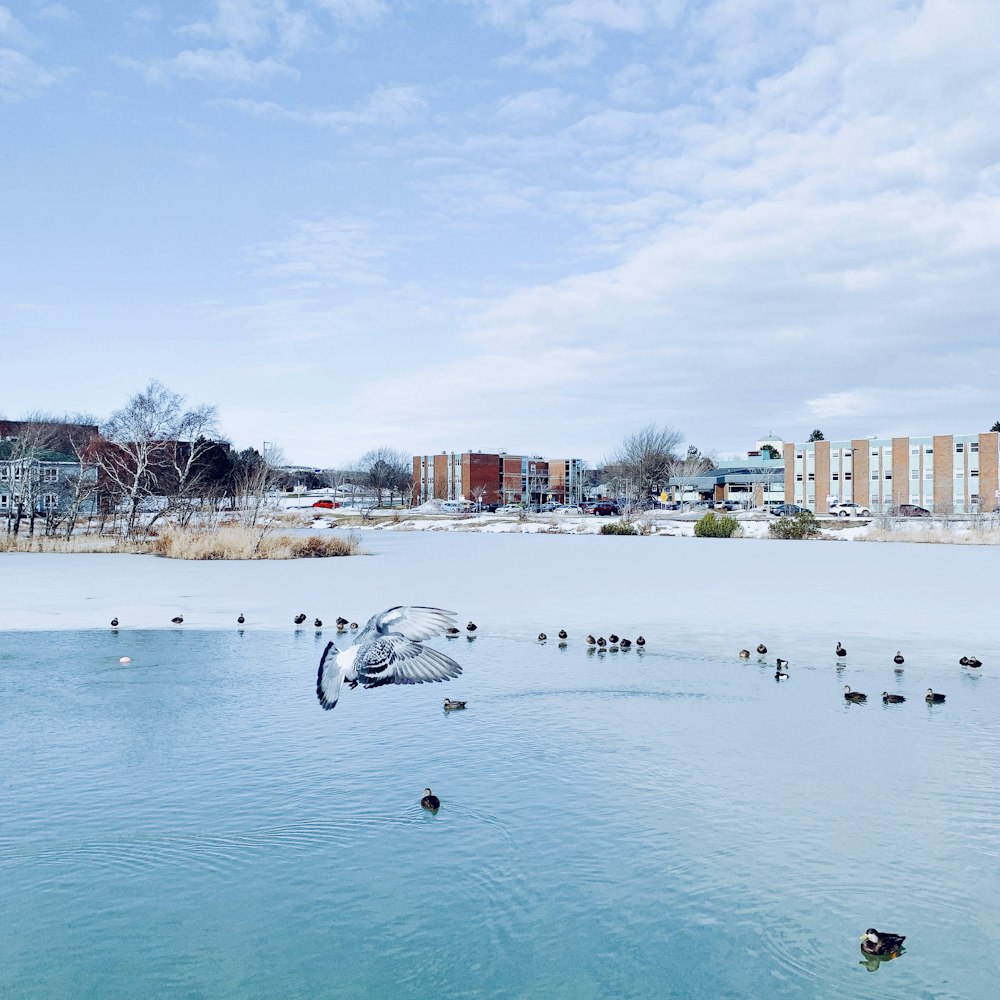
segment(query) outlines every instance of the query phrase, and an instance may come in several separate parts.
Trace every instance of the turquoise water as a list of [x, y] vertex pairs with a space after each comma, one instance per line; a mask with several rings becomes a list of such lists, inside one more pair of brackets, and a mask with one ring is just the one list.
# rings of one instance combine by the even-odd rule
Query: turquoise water
[[[0, 638], [0, 995], [21, 998], [609, 997], [983, 998], [996, 996], [1000, 949], [1000, 688], [995, 677], [941, 664], [837, 668], [830, 652], [790, 648], [791, 680], [775, 684], [773, 663], [669, 652], [667, 635], [655, 635], [645, 653], [591, 654], [577, 638], [565, 649], [489, 629], [477, 640], [442, 643], [467, 669], [450, 685], [347, 691], [335, 711], [323, 712], [314, 700], [315, 665], [325, 639], [311, 631], [7, 633]], [[908, 935], [906, 955], [871, 972], [861, 963], [857, 937], [870, 925]], [[437, 816], [417, 804], [426, 784], [444, 801]], [[867, 706], [844, 704], [843, 683], [869, 693]], [[466, 712], [444, 714], [444, 695], [469, 700]], [[905, 705], [882, 706], [882, 689], [906, 693]], [[941, 707], [922, 702], [928, 685], [948, 694]]]

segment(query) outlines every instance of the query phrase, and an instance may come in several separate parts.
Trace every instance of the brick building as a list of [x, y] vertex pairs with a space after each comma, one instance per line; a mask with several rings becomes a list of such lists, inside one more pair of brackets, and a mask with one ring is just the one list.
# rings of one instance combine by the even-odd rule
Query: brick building
[[413, 457], [413, 503], [419, 504], [431, 499], [448, 500], [464, 499], [485, 504], [510, 503], [579, 503], [582, 497], [584, 464], [582, 459], [560, 459], [481, 452], [443, 453]]
[[1000, 433], [988, 432], [979, 434], [859, 439], [784, 444], [785, 492], [786, 501], [810, 507], [818, 514], [827, 513], [831, 502], [853, 500], [875, 511], [884, 511], [903, 504], [913, 504], [937, 513], [963, 513], [995, 510], [1000, 504], [998, 469], [1000, 465]]

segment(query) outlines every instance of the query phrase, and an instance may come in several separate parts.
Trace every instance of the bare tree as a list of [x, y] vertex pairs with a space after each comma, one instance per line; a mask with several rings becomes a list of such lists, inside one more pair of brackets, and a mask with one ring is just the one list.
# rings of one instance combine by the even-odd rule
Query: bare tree
[[629, 500], [642, 500], [654, 493], [658, 494], [667, 483], [677, 459], [676, 452], [683, 438], [680, 432], [672, 428], [651, 424], [626, 437], [605, 462], [610, 478], [618, 482]]
[[673, 477], [679, 480], [681, 488], [681, 502], [684, 503], [684, 496], [695, 479], [709, 472], [716, 465], [716, 459], [714, 453], [703, 454], [695, 445], [689, 445], [684, 458], [676, 460], [672, 468]]
[[165, 495], [175, 498], [181, 496], [190, 484], [191, 475], [215, 431], [216, 412], [214, 407], [204, 406], [185, 411], [183, 397], [152, 380], [145, 389], [112, 414], [106, 427], [106, 442], [99, 452], [100, 467], [126, 517], [124, 531], [128, 538], [140, 531], [139, 512], [146, 503], [154, 508], [154, 519], [162, 514], [167, 505], [163, 499]]
[[358, 463], [364, 485], [373, 499], [374, 505], [382, 508], [387, 495], [391, 501], [396, 491], [405, 491], [412, 476], [412, 461], [410, 456], [405, 453], [382, 445], [365, 453]]

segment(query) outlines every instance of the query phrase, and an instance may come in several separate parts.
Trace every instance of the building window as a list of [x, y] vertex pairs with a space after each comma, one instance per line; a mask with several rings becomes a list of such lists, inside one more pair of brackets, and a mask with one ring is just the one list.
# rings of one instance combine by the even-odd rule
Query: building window
[[851, 481], [852, 477], [852, 472], [848, 471], [844, 473], [844, 477], [845, 481]]
[[954, 475], [955, 479], [961, 479], [964, 475], [964, 471], [961, 469], [956, 469]]
[[832, 481], [835, 482], [839, 481], [839, 473], [834, 472], [832, 475]]
[[56, 482], [58, 479], [58, 468], [45, 468], [44, 482]]
[[885, 480], [891, 480], [892, 478], [892, 473], [891, 471], [887, 471], [884, 475]]
[[14, 481], [20, 481], [22, 477], [22, 470], [20, 466], [16, 466], [14, 469]]
[[915, 479], [913, 480], [919, 479], [919, 471], [918, 469], [915, 469], [911, 470], [911, 479]]
[[802, 482], [803, 480], [803, 476], [801, 473], [797, 473], [799, 474], [796, 474], [796, 481], [798, 482]]
[[970, 494], [970, 503], [975, 504], [979, 503], [979, 494]]
[[974, 469], [970, 470], [970, 477], [973, 478], [977, 478], [979, 475], [979, 470], [977, 469]]
[[925, 455], [933, 455], [933, 447], [929, 447], [925, 449]]
[[873, 481], [877, 481], [879, 477], [879, 475], [877, 471], [871, 473], [871, 478]]
[[955, 454], [959, 454], [963, 453], [964, 449], [964, 443], [956, 443], [955, 448]]
[[879, 453], [877, 450], [871, 452], [871, 457], [876, 458], [878, 457]]
[[910, 454], [914, 456], [915, 456], [919, 454], [919, 449], [915, 447], [910, 449]]
[[979, 449], [979, 445], [977, 441], [970, 444], [969, 449], [971, 453], [978, 453]]
[[9, 509], [9, 496], [6, 494], [0, 494], [0, 509]]
[[929, 469], [925, 469], [924, 476], [925, 480], [933, 480], [933, 470]]
[[0, 480], [8, 480], [10, 477], [10, 470], [9, 466], [5, 465], [0, 467]]
[[45, 494], [43, 498], [43, 508], [47, 511], [56, 507], [58, 502], [58, 498], [56, 494]]

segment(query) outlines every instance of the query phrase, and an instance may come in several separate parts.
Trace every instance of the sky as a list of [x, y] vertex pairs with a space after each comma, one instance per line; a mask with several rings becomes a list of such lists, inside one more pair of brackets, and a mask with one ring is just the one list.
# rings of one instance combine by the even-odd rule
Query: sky
[[154, 378], [196, 404], [216, 404], [222, 433], [238, 447], [276, 442], [291, 463], [339, 466], [382, 444], [410, 453], [501, 449], [599, 461], [626, 435], [650, 423], [671, 426], [704, 450], [738, 455], [768, 433], [799, 441], [817, 427], [829, 438], [986, 431], [1000, 416], [1000, 5], [993, 0], [181, 0], [161, 3], [0, 2], [0, 416], [77, 410], [103, 419]]

